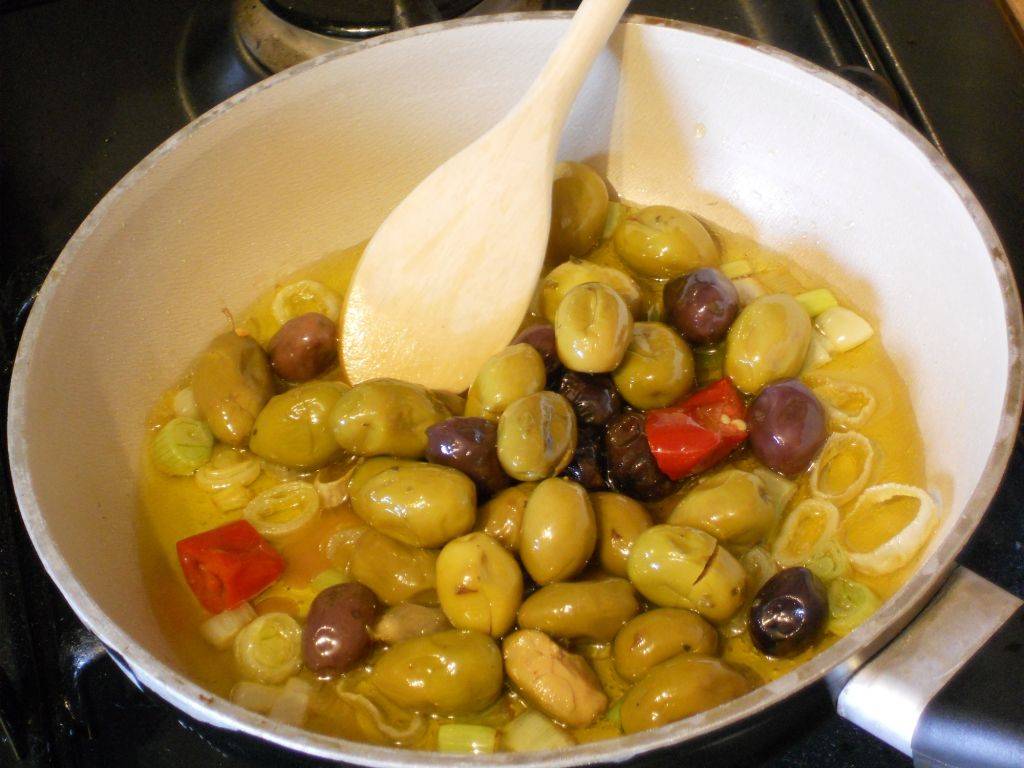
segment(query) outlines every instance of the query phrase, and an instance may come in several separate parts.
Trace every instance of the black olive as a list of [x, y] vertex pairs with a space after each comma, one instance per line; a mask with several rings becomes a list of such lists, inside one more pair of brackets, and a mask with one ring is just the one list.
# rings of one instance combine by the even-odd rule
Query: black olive
[[702, 268], [667, 283], [663, 291], [663, 301], [667, 321], [677, 329], [686, 340], [694, 344], [709, 344], [722, 340], [739, 311], [739, 298], [736, 288], [728, 278], [718, 270], [711, 268]]
[[751, 605], [748, 624], [750, 636], [754, 645], [765, 654], [775, 656], [791, 656], [797, 654], [815, 642], [823, 633], [828, 616], [827, 592], [823, 584], [808, 568], [795, 567], [782, 570], [766, 582], [757, 593]]
[[794, 477], [806, 470], [822, 448], [827, 436], [827, 415], [820, 401], [806, 385], [794, 378], [767, 385], [754, 400], [748, 410], [747, 419], [750, 428], [749, 445], [755, 456], [769, 468], [787, 476]]
[[370, 652], [373, 642], [367, 627], [373, 624], [379, 611], [378, 599], [370, 589], [357, 582], [350, 582], [329, 587], [318, 594], [313, 601], [307, 615], [302, 644], [304, 663], [313, 671], [319, 673], [342, 673], [352, 668]]
[[553, 326], [549, 324], [539, 324], [526, 329], [516, 336], [510, 344], [526, 343], [534, 347], [540, 354], [544, 362], [547, 375], [550, 379], [561, 370], [561, 363], [558, 357]]
[[497, 423], [487, 419], [476, 417], [454, 417], [433, 425], [427, 429], [428, 444], [425, 457], [429, 462], [454, 468], [464, 473], [474, 482], [481, 497], [486, 497], [510, 485], [511, 481], [499, 463], [496, 446], [497, 440]]
[[603, 435], [601, 429], [583, 428], [579, 429], [577, 447], [572, 460], [562, 474], [580, 484], [589, 491], [605, 490], [607, 488], [604, 470], [605, 464], [602, 445], [603, 441]]
[[562, 375], [558, 391], [573, 405], [579, 424], [585, 426], [603, 426], [622, 410], [622, 397], [610, 376], [603, 374], [592, 375], [568, 370]]
[[607, 427], [604, 442], [609, 482], [615, 490], [643, 501], [654, 501], [665, 497], [674, 491], [675, 485], [658, 467], [651, 451], [644, 431], [645, 417], [642, 412], [630, 411], [614, 417]]

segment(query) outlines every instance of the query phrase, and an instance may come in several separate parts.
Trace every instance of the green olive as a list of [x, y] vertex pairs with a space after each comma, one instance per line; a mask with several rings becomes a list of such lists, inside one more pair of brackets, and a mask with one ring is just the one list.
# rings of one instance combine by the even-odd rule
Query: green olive
[[466, 406], [466, 399], [460, 395], [446, 390], [432, 390], [432, 394], [439, 400], [446, 409], [450, 412], [451, 416], [460, 416], [464, 415]]
[[712, 625], [692, 611], [675, 608], [658, 608], [644, 613], [628, 621], [616, 635], [612, 648], [614, 664], [617, 672], [625, 679], [635, 681], [656, 665], [680, 654], [715, 655], [718, 647], [718, 633]]
[[487, 360], [481, 368], [468, 393], [466, 416], [482, 416], [496, 419], [514, 401], [545, 389], [546, 373], [543, 359], [534, 347], [524, 342], [507, 347]]
[[621, 709], [621, 722], [623, 730], [627, 734], [657, 727], [680, 720], [736, 698], [749, 691], [752, 687], [745, 677], [717, 658], [693, 655], [679, 655], [654, 667], [623, 697]]
[[755, 394], [772, 381], [796, 376], [801, 371], [811, 340], [811, 322], [806, 310], [789, 294], [773, 294], [758, 298], [743, 308], [728, 332], [726, 344], [725, 372], [741, 390], [749, 394]]
[[625, 623], [641, 610], [634, 591], [628, 580], [618, 578], [606, 578], [592, 581], [564, 582], [549, 584], [534, 592], [521, 606], [518, 613], [518, 623], [521, 628], [539, 629], [550, 636], [567, 639], [586, 638], [602, 642], [611, 640]]
[[601, 283], [585, 283], [570, 290], [558, 308], [554, 323], [558, 356], [562, 363], [571, 370], [590, 373], [609, 372], [618, 367], [632, 338], [633, 319], [625, 304], [614, 290]]
[[650, 515], [640, 503], [625, 495], [611, 492], [591, 493], [590, 498], [595, 511], [598, 534], [598, 551], [601, 567], [610, 574], [627, 577], [627, 558], [635, 540], [641, 533], [653, 524]]
[[493, 703], [501, 692], [503, 681], [502, 657], [497, 645], [487, 634], [464, 630], [449, 630], [397, 643], [379, 657], [370, 675], [370, 680], [379, 691], [396, 704], [409, 710], [447, 715], [474, 713], [485, 709]]
[[574, 162], [561, 162], [556, 166], [552, 194], [552, 215], [548, 249], [549, 257], [560, 261], [570, 257], [583, 256], [596, 245], [602, 233], [607, 215], [609, 200], [607, 187], [603, 179], [589, 166]]
[[350, 498], [353, 510], [365, 521], [381, 532], [409, 545], [431, 548], [440, 546], [471, 529], [476, 519], [476, 491], [473, 482], [465, 475], [457, 470], [444, 466], [413, 461], [384, 460], [365, 463], [356, 469], [350, 482]]
[[485, 633], [497, 638], [503, 636], [512, 626], [522, 599], [523, 583], [521, 570], [515, 559], [495, 539], [484, 533], [476, 532], [454, 539], [445, 545], [438, 557], [437, 566], [437, 590], [442, 609], [453, 626]]
[[352, 548], [348, 566], [349, 575], [355, 580], [370, 588], [381, 600], [389, 605], [395, 605], [414, 598], [421, 600], [434, 590], [436, 585], [436, 553], [402, 543], [371, 528], [365, 528]]
[[401, 603], [386, 610], [373, 628], [373, 636], [381, 642], [390, 645], [412, 638], [424, 636], [453, 628], [441, 609], [412, 603]]
[[687, 343], [669, 326], [659, 322], [642, 322], [634, 324], [633, 337], [619, 366], [611, 375], [623, 398], [633, 407], [645, 410], [665, 407], [675, 402], [692, 388], [695, 373], [694, 357]]
[[439, 397], [422, 386], [391, 379], [377, 379], [358, 384], [350, 389], [339, 399], [330, 416], [335, 439], [344, 450], [359, 456], [390, 455], [405, 458], [418, 458], [424, 455], [427, 445], [426, 429], [434, 424], [450, 417], [450, 412]]
[[529, 498], [523, 517], [519, 554], [524, 567], [535, 582], [542, 585], [571, 578], [581, 571], [594, 551], [597, 537], [595, 515], [586, 491], [580, 485], [562, 478], [550, 478], [540, 483]]
[[567, 261], [554, 268], [542, 281], [540, 287], [540, 311], [549, 322], [554, 322], [558, 308], [567, 294], [574, 288], [585, 283], [601, 283], [611, 288], [618, 294], [634, 317], [639, 317], [643, 307], [641, 289], [634, 279], [620, 269], [587, 261]]
[[257, 342], [249, 336], [240, 336], [233, 332], [227, 332], [215, 338], [199, 358], [193, 374], [191, 385], [197, 407], [217, 439], [230, 445], [243, 446], [248, 439], [258, 415], [274, 393], [272, 372], [267, 355]]
[[668, 206], [651, 206], [624, 217], [614, 232], [613, 241], [617, 252], [627, 266], [644, 277], [668, 279], [682, 275], [702, 267], [715, 267], [719, 261], [718, 249], [705, 227], [692, 215]]
[[695, 528], [665, 524], [646, 529], [636, 540], [627, 562], [629, 579], [638, 591], [657, 605], [692, 609], [713, 622], [726, 621], [743, 603], [746, 574], [741, 564], [708, 533]]
[[249, 448], [257, 455], [269, 461], [296, 469], [314, 469], [322, 467], [342, 453], [331, 431], [329, 416], [334, 406], [347, 388], [340, 382], [314, 381], [296, 387], [270, 399], [258, 415], [251, 433]]
[[500, 464], [509, 477], [522, 481], [535, 481], [558, 474], [568, 465], [575, 451], [577, 440], [576, 418], [573, 408], [565, 398], [554, 392], [542, 391], [517, 400], [505, 410], [499, 421], [497, 439], [497, 451]]
[[608, 700], [594, 671], [583, 657], [566, 651], [541, 631], [523, 628], [504, 638], [502, 645], [506, 674], [530, 704], [540, 711], [570, 727], [587, 727], [607, 709]]
[[518, 553], [520, 543], [523, 517], [528, 499], [536, 487], [536, 483], [522, 483], [515, 486], [502, 490], [479, 509], [476, 529], [488, 534], [495, 539], [507, 550], [513, 553]]
[[742, 546], [751, 546], [761, 541], [767, 534], [775, 519], [774, 505], [762, 480], [752, 473], [729, 468], [703, 480], [687, 493], [672, 511], [667, 521], [671, 524], [699, 528], [725, 543]]

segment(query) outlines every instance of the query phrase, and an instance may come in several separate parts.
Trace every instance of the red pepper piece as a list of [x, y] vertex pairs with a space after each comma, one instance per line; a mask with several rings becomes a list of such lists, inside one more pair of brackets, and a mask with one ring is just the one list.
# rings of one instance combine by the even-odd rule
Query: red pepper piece
[[724, 378], [696, 392], [679, 404], [666, 408], [648, 411], [646, 415], [645, 431], [651, 451], [660, 470], [672, 480], [701, 472], [720, 462], [747, 438], [748, 430], [745, 420], [745, 407], [738, 391], [728, 378]]
[[240, 520], [178, 541], [176, 546], [180, 564], [186, 581], [204, 608], [213, 614], [228, 610], [256, 595], [276, 580], [285, 568], [285, 559], [246, 521]]

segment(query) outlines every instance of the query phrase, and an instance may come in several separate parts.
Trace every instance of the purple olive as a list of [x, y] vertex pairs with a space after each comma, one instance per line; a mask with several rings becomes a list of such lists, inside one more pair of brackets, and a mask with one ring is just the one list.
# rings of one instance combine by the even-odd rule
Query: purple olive
[[675, 485], [658, 467], [649, 446], [644, 428], [645, 416], [642, 412], [630, 411], [613, 418], [607, 427], [604, 441], [608, 478], [615, 490], [643, 501], [651, 501], [663, 498], [675, 490]]
[[564, 471], [563, 475], [577, 482], [589, 491], [603, 490], [607, 489], [604, 472], [603, 438], [602, 431], [598, 429], [579, 429], [577, 446], [571, 462]]
[[284, 380], [295, 382], [304, 382], [312, 379], [329, 369], [337, 360], [337, 341], [336, 324], [323, 314], [310, 312], [293, 318], [284, 323], [271, 339], [268, 345], [268, 353], [273, 371]]
[[341, 673], [349, 670], [368, 654], [372, 646], [372, 639], [367, 628], [376, 620], [379, 609], [377, 598], [370, 589], [360, 583], [352, 582], [328, 587], [319, 593], [312, 602], [307, 616], [303, 637], [303, 658], [307, 667], [318, 673]]
[[550, 324], [540, 324], [528, 328], [517, 335], [510, 344], [526, 343], [534, 347], [540, 354], [544, 362], [546, 373], [550, 377], [562, 367], [557, 353], [554, 330]]
[[736, 289], [730, 280], [718, 270], [710, 268], [701, 268], [684, 276], [676, 278], [666, 284], [663, 293], [665, 317], [689, 342], [696, 344], [712, 344], [724, 338], [739, 310], [739, 297]]
[[826, 589], [819, 579], [807, 568], [795, 567], [780, 571], [765, 583], [757, 593], [751, 605], [748, 626], [752, 642], [763, 653], [774, 656], [791, 656], [800, 652], [815, 642], [823, 633], [829, 613]]
[[582, 426], [603, 426], [622, 410], [622, 397], [610, 376], [602, 374], [593, 375], [572, 371], [568, 371], [561, 376], [558, 392], [572, 404], [576, 413], [578, 422]]
[[787, 476], [794, 477], [804, 471], [818, 454], [827, 436], [827, 416], [824, 408], [815, 395], [802, 383], [794, 378], [767, 385], [754, 400], [748, 410], [747, 420], [750, 431], [749, 444], [755, 456], [768, 467]]
[[473, 480], [480, 496], [486, 497], [508, 486], [511, 482], [499, 463], [497, 452], [497, 422], [477, 417], [454, 417], [433, 425], [427, 429], [428, 444], [425, 458], [430, 462], [459, 470]]

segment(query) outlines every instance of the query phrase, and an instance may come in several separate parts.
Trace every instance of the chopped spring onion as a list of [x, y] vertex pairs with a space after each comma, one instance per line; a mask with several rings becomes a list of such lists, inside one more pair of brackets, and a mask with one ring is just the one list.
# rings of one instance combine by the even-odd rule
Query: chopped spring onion
[[752, 277], [741, 277], [732, 281], [739, 295], [739, 302], [741, 306], [745, 306], [767, 293], [763, 285], [756, 279]]
[[824, 288], [820, 288], [798, 294], [795, 298], [806, 310], [811, 317], [815, 318], [830, 308], [838, 306], [838, 302], [830, 290]]
[[853, 630], [878, 609], [880, 602], [876, 595], [866, 586], [855, 581], [840, 577], [831, 582], [828, 589], [829, 618], [827, 624], [827, 631], [837, 636], [844, 636]]
[[725, 343], [711, 346], [693, 348], [695, 371], [698, 387], [718, 381], [724, 377]]
[[233, 703], [248, 710], [263, 714], [268, 714], [281, 693], [281, 688], [248, 681], [241, 681], [232, 688], [230, 698]]
[[297, 677], [292, 677], [286, 682], [277, 698], [268, 713], [271, 718], [289, 725], [300, 726], [304, 723], [313, 689], [311, 684]]
[[829, 348], [830, 344], [820, 332], [813, 328], [811, 335], [808, 351], [805, 357], [801, 372], [805, 373], [821, 367], [828, 363], [832, 360], [832, 355]]
[[[868, 575], [883, 575], [894, 571], [911, 562], [927, 541], [938, 521], [936, 504], [932, 497], [920, 488], [896, 483], [886, 483], [866, 489], [844, 521], [844, 529], [854, 525], [875, 505], [880, 505], [900, 497], [915, 498], [918, 502], [917, 511], [913, 519], [893, 536], [869, 552], [852, 552], [847, 545], [846, 551], [850, 564], [857, 570]], [[848, 541], [845, 535], [841, 540]]]
[[778, 572], [778, 566], [771, 556], [763, 547], [755, 546], [742, 555], [740, 561], [748, 575], [752, 593], [756, 593], [768, 580]]
[[259, 494], [245, 507], [244, 516], [261, 534], [269, 538], [282, 537], [300, 530], [315, 519], [319, 511], [319, 498], [312, 484], [302, 481], [291, 481], [267, 490]]
[[211, 498], [217, 508], [225, 512], [231, 511], [245, 507], [253, 499], [253, 494], [248, 488], [243, 485], [231, 485], [212, 494]]
[[872, 472], [875, 452], [871, 441], [859, 432], [850, 431], [842, 433], [832, 433], [827, 439], [811, 472], [809, 483], [811, 492], [815, 497], [827, 500], [838, 506], [842, 506], [858, 495], [866, 486]]
[[839, 511], [831, 502], [813, 498], [803, 501], [790, 512], [783, 522], [773, 546], [772, 555], [781, 566], [788, 567], [800, 565], [820, 553], [835, 534], [839, 524]]
[[336, 687], [337, 696], [341, 699], [357, 706], [368, 714], [371, 718], [375, 727], [386, 737], [395, 741], [402, 741], [411, 739], [420, 735], [426, 724], [424, 718], [418, 714], [414, 714], [405, 728], [396, 728], [387, 722], [377, 705], [364, 695], [348, 691], [342, 688], [344, 681], [340, 681]]
[[242, 676], [264, 684], [279, 684], [299, 671], [302, 661], [301, 649], [302, 639], [302, 629], [295, 619], [285, 613], [269, 613], [259, 616], [237, 634], [234, 641], [234, 656]]
[[350, 581], [346, 574], [339, 570], [333, 568], [329, 568], [316, 575], [310, 582], [311, 589], [317, 594], [330, 587]]
[[846, 352], [867, 341], [873, 334], [873, 329], [864, 319], [849, 309], [837, 306], [826, 310], [815, 318], [814, 323], [817, 328], [829, 343], [830, 350], [836, 352]]
[[623, 700], [620, 696], [609, 708], [606, 712], [603, 719], [621, 730], [621, 709]]
[[839, 544], [833, 539], [816, 555], [803, 564], [824, 582], [828, 583], [835, 579], [846, 575], [850, 568], [848, 559], [845, 552]]
[[310, 473], [294, 469], [272, 462], [262, 459], [261, 464], [262, 470], [272, 477], [283, 482], [297, 480], [306, 479]]
[[282, 324], [295, 317], [312, 312], [323, 314], [332, 320], [337, 321], [340, 313], [340, 301], [339, 296], [321, 283], [310, 280], [301, 280], [283, 287], [278, 291], [273, 301], [272, 310], [275, 319]]
[[573, 737], [544, 715], [534, 710], [527, 710], [503, 728], [503, 745], [508, 751], [521, 752], [569, 748], [575, 744]]
[[246, 451], [239, 450], [220, 445], [213, 453], [209, 462], [195, 472], [196, 483], [204, 490], [211, 493], [234, 486], [247, 486], [259, 477], [261, 470], [260, 461]]
[[345, 502], [349, 496], [349, 480], [352, 474], [359, 464], [359, 460], [354, 457], [349, 461], [332, 464], [317, 471], [313, 483], [320, 499], [321, 507], [326, 508], [335, 507]]
[[621, 203], [612, 201], [608, 205], [605, 225], [602, 234], [602, 240], [606, 240], [610, 238], [616, 229], [624, 211], [624, 207]]
[[176, 417], [163, 426], [157, 433], [151, 445], [151, 454], [154, 465], [162, 472], [169, 475], [187, 476], [192, 474], [209, 460], [212, 450], [214, 439], [209, 427], [200, 420], [180, 417]]
[[437, 742], [438, 751], [477, 754], [489, 754], [495, 752], [497, 740], [497, 731], [493, 728], [481, 725], [446, 723], [438, 727]]
[[787, 507], [797, 488], [796, 484], [781, 475], [763, 467], [753, 469], [753, 473], [761, 480], [771, 500], [773, 501], [776, 515], [780, 514]]
[[238, 633], [256, 618], [256, 614], [249, 602], [243, 602], [234, 608], [224, 611], [213, 616], [202, 623], [199, 630], [204, 639], [220, 651], [229, 647]]
[[831, 422], [835, 426], [845, 428], [859, 427], [866, 423], [874, 413], [877, 405], [877, 399], [871, 390], [865, 386], [844, 380], [823, 376], [814, 378], [807, 383], [826, 408]]
[[182, 418], [199, 419], [201, 415], [194, 397], [193, 391], [191, 387], [186, 387], [177, 392], [174, 397], [172, 404], [175, 415]]
[[743, 259], [723, 263], [720, 268], [723, 274], [728, 278], [733, 280], [751, 275], [753, 272], [753, 268], [749, 261]]

